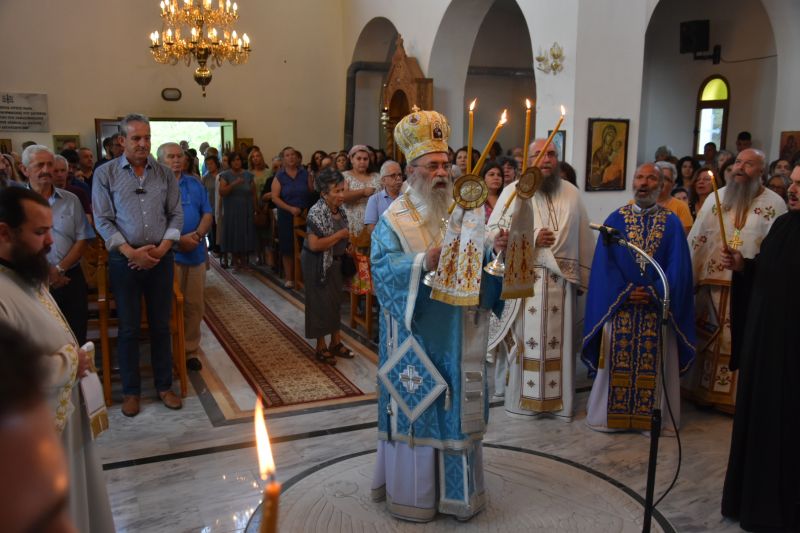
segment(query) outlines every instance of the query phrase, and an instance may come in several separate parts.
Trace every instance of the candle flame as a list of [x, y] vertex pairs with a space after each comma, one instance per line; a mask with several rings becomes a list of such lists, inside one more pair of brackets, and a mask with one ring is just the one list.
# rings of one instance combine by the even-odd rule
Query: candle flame
[[469, 107], [470, 112], [471, 111], [474, 111], [475, 105], [476, 107], [477, 98], [474, 98]]
[[526, 107], [527, 109], [531, 109], [531, 103], [529, 99], [527, 98], [525, 99]]
[[565, 107], [563, 105], [559, 106], [561, 107], [561, 113], [562, 117], [566, 114]]
[[268, 475], [274, 473], [275, 469], [275, 465], [273, 459], [264, 417], [261, 399], [259, 396], [256, 403], [254, 419], [260, 474], [262, 480], [266, 480]]
[[507, 121], [507, 110], [504, 109], [504, 110], [501, 116], [499, 124], [502, 125], [504, 125]]

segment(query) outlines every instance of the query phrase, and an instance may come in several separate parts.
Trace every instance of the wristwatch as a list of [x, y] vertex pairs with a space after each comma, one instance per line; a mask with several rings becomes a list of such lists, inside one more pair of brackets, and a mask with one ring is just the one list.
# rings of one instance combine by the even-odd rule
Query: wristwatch
[[61, 264], [57, 264], [56, 263], [55, 268], [60, 275], [64, 275], [65, 274], [65, 270], [59, 265]]

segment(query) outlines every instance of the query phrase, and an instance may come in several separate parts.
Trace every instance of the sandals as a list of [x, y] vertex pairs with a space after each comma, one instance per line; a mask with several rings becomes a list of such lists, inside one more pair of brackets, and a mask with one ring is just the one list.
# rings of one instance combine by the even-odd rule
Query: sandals
[[323, 363], [328, 364], [332, 366], [336, 366], [336, 359], [329, 351], [325, 349], [321, 350], [317, 349], [315, 352], [315, 357], [317, 361]]
[[351, 350], [346, 347], [340, 342], [330, 347], [329, 351], [335, 356], [347, 359], [352, 359], [354, 356]]

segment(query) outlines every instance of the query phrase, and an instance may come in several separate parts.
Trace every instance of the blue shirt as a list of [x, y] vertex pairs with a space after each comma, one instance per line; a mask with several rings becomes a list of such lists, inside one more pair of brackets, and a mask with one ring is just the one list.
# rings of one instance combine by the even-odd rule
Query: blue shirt
[[364, 224], [377, 224], [378, 221], [383, 212], [388, 208], [395, 199], [390, 196], [384, 189], [370, 196], [367, 203], [365, 213]]
[[[180, 191], [181, 205], [183, 212], [183, 227], [181, 233], [183, 235], [194, 232], [199, 225], [203, 216], [212, 212], [207, 192], [202, 183], [193, 176], [183, 174], [178, 181]], [[204, 263], [206, 259], [206, 248], [205, 239], [201, 239], [201, 241], [195, 249], [190, 252], [176, 252], [174, 258], [175, 262], [180, 264], [194, 266]]]
[[309, 207], [311, 194], [308, 188], [308, 172], [300, 166], [294, 179], [287, 174], [284, 169], [281, 169], [276, 176], [281, 186], [280, 197], [283, 201], [291, 206], [303, 209]]
[[149, 244], [158, 246], [162, 240], [177, 241], [180, 237], [180, 231], [183, 226], [183, 217], [179, 188], [173, 172], [149, 155], [142, 178], [137, 176], [124, 155], [100, 167], [94, 172], [92, 202], [96, 229], [103, 238], [109, 251], [116, 251], [122, 244], [127, 243], [134, 248]]
[[[50, 264], [55, 265], [61, 262], [75, 243], [79, 241], [93, 239], [95, 234], [85, 214], [82, 204], [76, 195], [64, 189], [54, 188], [51, 196], [47, 199], [51, 207], [53, 216], [53, 226], [51, 231], [53, 243], [47, 257]], [[68, 269], [80, 263], [77, 262], [73, 265], [67, 265]]]

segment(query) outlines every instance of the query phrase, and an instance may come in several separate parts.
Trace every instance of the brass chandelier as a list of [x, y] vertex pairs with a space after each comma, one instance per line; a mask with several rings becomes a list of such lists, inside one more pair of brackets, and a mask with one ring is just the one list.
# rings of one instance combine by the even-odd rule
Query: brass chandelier
[[226, 60], [235, 65], [244, 63], [248, 60], [251, 49], [249, 37], [245, 34], [240, 37], [232, 27], [238, 18], [238, 5], [228, 0], [219, 0], [217, 7], [212, 7], [212, 0], [185, 0], [181, 3], [177, 0], [161, 0], [160, 4], [162, 23], [162, 32], [154, 31], [150, 34], [152, 56], [157, 63], [174, 65], [183, 60], [188, 67], [195, 59], [198, 65], [194, 73], [194, 79], [201, 87], [205, 98], [206, 87], [212, 80], [211, 68], [219, 66]]

